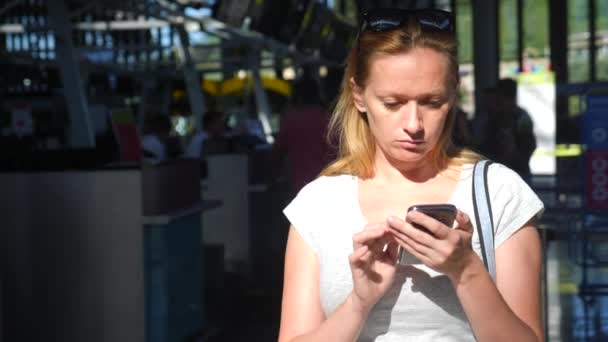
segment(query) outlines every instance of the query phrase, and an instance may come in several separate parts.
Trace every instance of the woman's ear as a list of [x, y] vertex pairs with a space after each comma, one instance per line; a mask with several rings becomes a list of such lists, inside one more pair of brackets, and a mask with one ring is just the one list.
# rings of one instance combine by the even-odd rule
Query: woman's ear
[[367, 110], [363, 94], [363, 89], [359, 86], [358, 86], [354, 80], [355, 79], [351, 77], [349, 81], [352, 93], [355, 106], [358, 110], [358, 111], [363, 113], [367, 112]]

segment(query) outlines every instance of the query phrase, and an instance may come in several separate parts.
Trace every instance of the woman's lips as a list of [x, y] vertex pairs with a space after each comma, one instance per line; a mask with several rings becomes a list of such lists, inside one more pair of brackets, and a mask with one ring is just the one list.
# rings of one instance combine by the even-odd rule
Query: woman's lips
[[410, 149], [414, 148], [418, 148], [420, 146], [424, 143], [424, 141], [418, 140], [413, 140], [406, 139], [402, 140], [398, 140], [397, 142], [401, 147]]

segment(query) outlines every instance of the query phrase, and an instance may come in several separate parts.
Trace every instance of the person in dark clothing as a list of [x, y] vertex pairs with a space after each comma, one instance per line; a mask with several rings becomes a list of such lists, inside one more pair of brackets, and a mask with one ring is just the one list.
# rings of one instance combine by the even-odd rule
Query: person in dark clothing
[[462, 148], [466, 147], [469, 148], [473, 146], [473, 138], [471, 134], [471, 129], [469, 121], [467, 117], [467, 113], [460, 107], [455, 107], [456, 114], [454, 120], [454, 125], [452, 133], [452, 141], [455, 146]]
[[536, 148], [536, 138], [534, 134], [533, 122], [528, 112], [517, 104], [517, 84], [515, 80], [508, 78], [499, 80], [497, 84], [497, 106], [499, 117], [504, 124], [503, 128], [507, 141], [506, 148], [504, 154], [505, 162], [509, 165], [525, 179], [529, 178], [531, 175], [529, 163], [532, 155]]
[[273, 147], [273, 164], [278, 165], [283, 158], [287, 157], [291, 189], [295, 194], [307, 183], [315, 179], [331, 159], [328, 146], [325, 137], [329, 119], [329, 114], [323, 104], [318, 81], [305, 75], [302, 79], [296, 81], [293, 88], [292, 106], [282, 115], [278, 137]]
[[498, 80], [496, 87], [490, 88], [487, 93], [488, 97], [487, 106], [488, 116], [482, 132], [482, 137], [478, 144], [480, 152], [496, 162], [500, 162], [514, 170], [525, 180], [529, 180], [531, 173], [529, 163], [536, 146], [536, 139], [533, 128], [533, 122], [528, 112], [524, 109], [517, 105], [517, 84], [515, 80], [508, 78]]

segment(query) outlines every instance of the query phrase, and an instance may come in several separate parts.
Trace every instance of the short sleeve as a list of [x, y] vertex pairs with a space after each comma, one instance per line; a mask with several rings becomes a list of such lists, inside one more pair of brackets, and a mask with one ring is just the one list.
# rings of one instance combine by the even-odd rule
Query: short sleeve
[[319, 256], [318, 232], [319, 228], [314, 218], [318, 216], [314, 214], [318, 212], [320, 198], [318, 195], [319, 182], [316, 180], [302, 188], [296, 196], [287, 206], [283, 211], [283, 212], [291, 224], [304, 240], [314, 251]]
[[542, 202], [539, 198], [523, 179], [514, 171], [501, 164], [495, 163], [490, 166], [488, 174], [488, 190], [490, 194], [495, 233], [495, 249], [499, 246], [521, 228], [533, 217], [540, 218], [544, 210], [544, 206]]

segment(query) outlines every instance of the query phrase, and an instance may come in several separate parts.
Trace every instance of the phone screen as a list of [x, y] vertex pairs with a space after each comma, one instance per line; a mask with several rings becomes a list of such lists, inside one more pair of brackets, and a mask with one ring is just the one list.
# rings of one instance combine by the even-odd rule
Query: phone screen
[[450, 204], [435, 204], [431, 205], [415, 205], [410, 207], [407, 211], [419, 211], [441, 222], [447, 226], [452, 227], [455, 219], [457, 210], [455, 206]]

